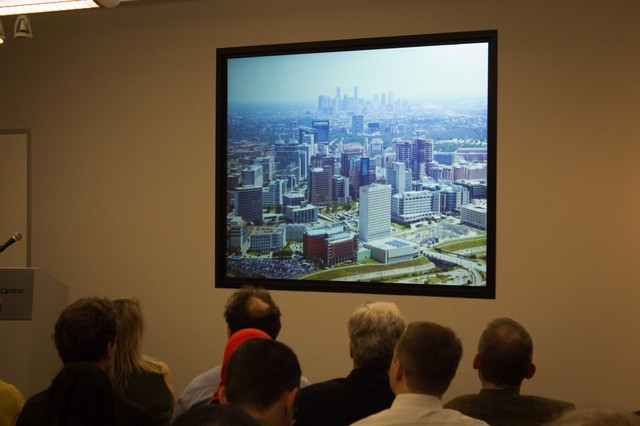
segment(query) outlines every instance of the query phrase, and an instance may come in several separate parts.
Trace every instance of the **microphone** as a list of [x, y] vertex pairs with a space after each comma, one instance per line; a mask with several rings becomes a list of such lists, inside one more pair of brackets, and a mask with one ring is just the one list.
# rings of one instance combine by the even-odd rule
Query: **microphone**
[[22, 234], [18, 232], [17, 232], [6, 242], [1, 246], [0, 247], [0, 252], [4, 251], [7, 248], [16, 242], [21, 240], [22, 238]]

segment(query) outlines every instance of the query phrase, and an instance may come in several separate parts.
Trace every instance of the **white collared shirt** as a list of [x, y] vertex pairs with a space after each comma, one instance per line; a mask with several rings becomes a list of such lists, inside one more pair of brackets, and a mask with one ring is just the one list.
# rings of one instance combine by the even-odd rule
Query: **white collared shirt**
[[464, 415], [456, 410], [444, 409], [441, 400], [434, 396], [422, 394], [409, 394], [397, 394], [391, 407], [376, 414], [372, 415], [353, 424], [353, 426], [395, 426], [430, 425], [438, 426], [443, 425], [482, 426], [487, 426], [487, 423]]

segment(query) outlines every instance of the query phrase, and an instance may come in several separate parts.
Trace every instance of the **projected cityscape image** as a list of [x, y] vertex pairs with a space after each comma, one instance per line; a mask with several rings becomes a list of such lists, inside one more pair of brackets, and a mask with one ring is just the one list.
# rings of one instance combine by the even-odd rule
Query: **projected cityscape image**
[[489, 143], [488, 138], [488, 42], [390, 49], [229, 58], [226, 136], [226, 273], [227, 277], [299, 280], [303, 286], [305, 280], [459, 286], [486, 287], [487, 253]]

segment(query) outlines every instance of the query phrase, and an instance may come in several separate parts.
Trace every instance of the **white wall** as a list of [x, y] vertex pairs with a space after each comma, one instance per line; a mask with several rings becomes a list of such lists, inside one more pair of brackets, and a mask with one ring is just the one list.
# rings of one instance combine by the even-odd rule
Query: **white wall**
[[[226, 46], [489, 29], [499, 30], [498, 182], [497, 189], [497, 298], [488, 300], [294, 292], [273, 292], [284, 313], [282, 339], [298, 352], [305, 375], [315, 382], [348, 373], [346, 320], [356, 303], [384, 299], [396, 302], [410, 321], [428, 319], [453, 327], [461, 336], [466, 350], [459, 372], [446, 398], [479, 389], [471, 363], [477, 338], [485, 324], [495, 316], [511, 316], [525, 324], [534, 338], [538, 375], [523, 387], [524, 391], [573, 401], [580, 405], [611, 405], [624, 409], [639, 409], [640, 343], [635, 334], [640, 321], [640, 231], [639, 218], [640, 96], [640, 3], [635, 0], [392, 0], [349, 1], [341, 0], [177, 0], [123, 4], [115, 9], [30, 16], [35, 36], [32, 40], [8, 40], [0, 49], [0, 129], [27, 128], [32, 129], [32, 265], [43, 267], [71, 287], [70, 300], [87, 295], [116, 296], [135, 294], [146, 304], [148, 327], [145, 350], [171, 364], [179, 392], [197, 374], [220, 360], [226, 336], [221, 311], [230, 291], [214, 289], [215, 48]], [[13, 20], [2, 18], [7, 29]]]

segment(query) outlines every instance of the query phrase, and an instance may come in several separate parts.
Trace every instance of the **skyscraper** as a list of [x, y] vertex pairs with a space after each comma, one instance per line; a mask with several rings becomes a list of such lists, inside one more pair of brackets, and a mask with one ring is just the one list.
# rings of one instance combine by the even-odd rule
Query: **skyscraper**
[[243, 186], [235, 189], [234, 198], [234, 215], [240, 217], [246, 221], [251, 222], [257, 220], [262, 220], [262, 200], [263, 192], [262, 187], [256, 186]]
[[374, 184], [366, 186], [360, 187], [359, 191], [360, 199], [359, 228], [360, 240], [366, 242], [390, 236], [391, 208], [391, 185]]

